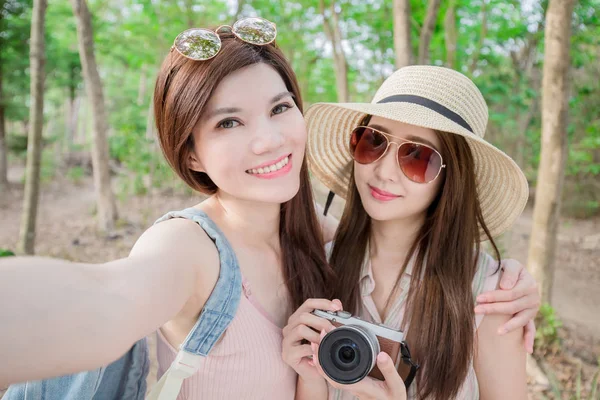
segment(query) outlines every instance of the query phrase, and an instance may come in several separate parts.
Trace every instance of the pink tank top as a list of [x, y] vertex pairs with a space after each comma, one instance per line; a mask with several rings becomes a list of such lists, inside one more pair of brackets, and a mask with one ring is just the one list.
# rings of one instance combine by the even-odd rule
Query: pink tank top
[[[243, 282], [243, 292], [236, 315], [218, 343], [214, 347], [196, 374], [184, 380], [180, 393], [176, 400], [191, 400], [270, 399], [293, 400], [295, 396], [296, 372], [282, 360], [282, 331], [252, 296], [249, 284], [244, 277]], [[176, 357], [177, 352], [158, 329], [157, 337], [158, 380], [163, 375]]]

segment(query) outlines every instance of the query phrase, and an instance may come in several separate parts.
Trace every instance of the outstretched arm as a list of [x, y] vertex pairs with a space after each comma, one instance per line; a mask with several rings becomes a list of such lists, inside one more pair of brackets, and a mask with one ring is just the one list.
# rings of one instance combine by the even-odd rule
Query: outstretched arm
[[88, 264], [38, 257], [8, 257], [0, 260], [0, 360], [0, 386], [27, 380], [34, 380], [92, 369], [110, 363], [126, 352], [134, 342], [149, 334], [177, 314], [191, 295], [203, 273], [198, 264], [215, 263], [218, 272], [218, 256], [213, 244], [200, 228], [191, 221], [174, 219], [154, 226], [144, 233], [134, 247], [129, 257], [103, 264]]

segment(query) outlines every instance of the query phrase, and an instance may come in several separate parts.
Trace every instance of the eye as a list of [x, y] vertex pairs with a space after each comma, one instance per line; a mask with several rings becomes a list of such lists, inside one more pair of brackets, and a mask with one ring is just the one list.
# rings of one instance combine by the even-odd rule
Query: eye
[[226, 119], [222, 121], [217, 125], [217, 128], [230, 129], [240, 125], [239, 121], [232, 119]]
[[275, 106], [272, 110], [272, 114], [280, 114], [293, 107], [288, 103], [283, 103]]

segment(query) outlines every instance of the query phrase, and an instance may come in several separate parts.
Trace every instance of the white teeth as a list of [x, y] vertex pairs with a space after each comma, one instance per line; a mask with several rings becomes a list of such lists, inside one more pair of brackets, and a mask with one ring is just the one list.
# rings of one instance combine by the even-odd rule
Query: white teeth
[[289, 156], [284, 159], [274, 164], [269, 166], [256, 169], [252, 169], [245, 171], [252, 174], [264, 174], [272, 172], [279, 170], [285, 166], [289, 163]]

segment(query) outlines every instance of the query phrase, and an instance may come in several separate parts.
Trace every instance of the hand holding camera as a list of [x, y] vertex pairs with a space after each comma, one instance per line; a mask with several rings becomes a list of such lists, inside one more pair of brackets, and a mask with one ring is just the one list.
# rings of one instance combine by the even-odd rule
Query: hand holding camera
[[[314, 362], [315, 366], [331, 386], [348, 392], [362, 400], [407, 400], [407, 391], [403, 381], [398, 372], [391, 358], [384, 352], [380, 352], [376, 358], [376, 366], [381, 373], [383, 381], [368, 376], [356, 383], [350, 384], [341, 384], [332, 380], [326, 375], [321, 366], [319, 358], [319, 345], [312, 343], [314, 354]], [[326, 336], [324, 330], [321, 335], [321, 339]]]
[[377, 366], [378, 355], [382, 352], [391, 358], [393, 366], [398, 367], [401, 361], [411, 368], [405, 382], [407, 388], [410, 385], [419, 367], [412, 361], [408, 347], [404, 340], [404, 333], [381, 324], [367, 322], [345, 311], [326, 311], [317, 309], [313, 311], [313, 315], [329, 321], [338, 328], [331, 331], [321, 338], [318, 355], [320, 367], [331, 380], [341, 384], [351, 384], [359, 382], [367, 376], [382, 380], [384, 376]]
[[320, 309], [334, 311], [342, 310], [342, 306], [339, 300], [315, 299], [307, 299], [290, 317], [287, 324], [283, 330], [282, 357], [285, 362], [293, 368], [304, 381], [311, 382], [320, 381], [324, 382], [322, 377], [314, 366], [312, 359], [313, 352], [310, 343], [320, 343], [319, 332], [323, 331], [328, 332], [334, 329], [333, 325], [329, 320], [318, 317], [311, 312], [315, 309]]

